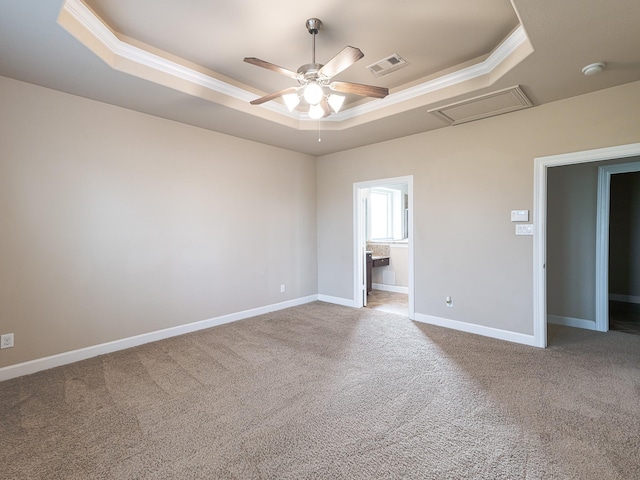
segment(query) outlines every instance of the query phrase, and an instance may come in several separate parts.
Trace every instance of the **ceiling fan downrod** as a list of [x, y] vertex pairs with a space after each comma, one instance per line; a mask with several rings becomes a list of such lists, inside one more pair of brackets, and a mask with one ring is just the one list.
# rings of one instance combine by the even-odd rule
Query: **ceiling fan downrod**
[[306, 26], [310, 34], [312, 34], [312, 64], [316, 64], [315, 53], [315, 37], [319, 30], [322, 25], [322, 21], [316, 18], [311, 18], [306, 21]]
[[317, 71], [324, 65], [316, 64], [316, 46], [315, 42], [317, 34], [322, 25], [321, 19], [311, 18], [306, 21], [305, 25], [308, 31], [312, 36], [312, 63], [301, 66], [298, 70], [298, 73], [302, 74], [305, 78], [302, 84], [304, 84], [317, 79]]

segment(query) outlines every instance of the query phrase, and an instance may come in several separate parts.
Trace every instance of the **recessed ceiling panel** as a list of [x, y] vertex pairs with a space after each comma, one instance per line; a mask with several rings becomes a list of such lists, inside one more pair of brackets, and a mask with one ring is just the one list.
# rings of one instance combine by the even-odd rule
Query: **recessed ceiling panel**
[[428, 111], [449, 123], [455, 125], [515, 111], [533, 106], [530, 101], [518, 86], [514, 86], [509, 88], [486, 94]]
[[305, 21], [312, 17], [321, 18], [323, 26], [316, 39], [317, 62], [325, 63], [348, 44], [364, 51], [365, 59], [343, 72], [338, 79], [358, 83], [370, 83], [372, 77], [366, 66], [397, 53], [411, 65], [377, 80], [380, 87], [395, 88], [437, 73], [491, 52], [518, 24], [518, 19], [509, 0], [429, 0], [405, 0], [398, 2], [375, 0], [345, 2], [341, 0], [308, 1], [290, 0], [261, 1], [251, 0], [216, 1], [202, 0], [160, 1], [154, 0], [86, 0], [87, 4], [115, 31], [266, 92], [276, 91], [290, 86], [286, 78], [267, 72], [259, 72], [241, 61], [246, 56], [257, 57], [295, 71], [303, 64], [311, 63], [312, 39], [305, 26]]

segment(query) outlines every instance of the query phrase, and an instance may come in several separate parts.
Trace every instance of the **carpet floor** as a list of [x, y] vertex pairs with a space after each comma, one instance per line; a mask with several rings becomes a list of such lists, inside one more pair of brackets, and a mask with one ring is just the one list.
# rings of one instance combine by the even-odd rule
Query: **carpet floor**
[[370, 309], [354, 309], [317, 302], [106, 355], [0, 383], [0, 477], [4, 479], [529, 479], [640, 479], [640, 336], [616, 332], [602, 333], [549, 325], [549, 349], [538, 349], [412, 322], [408, 318]]

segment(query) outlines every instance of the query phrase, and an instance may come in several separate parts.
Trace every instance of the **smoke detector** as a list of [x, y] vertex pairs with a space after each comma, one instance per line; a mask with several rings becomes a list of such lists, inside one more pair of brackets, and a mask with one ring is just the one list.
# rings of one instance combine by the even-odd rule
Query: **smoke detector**
[[585, 76], [589, 76], [597, 74], [602, 72], [604, 69], [606, 65], [604, 62], [598, 62], [587, 65], [583, 68], [582, 72]]

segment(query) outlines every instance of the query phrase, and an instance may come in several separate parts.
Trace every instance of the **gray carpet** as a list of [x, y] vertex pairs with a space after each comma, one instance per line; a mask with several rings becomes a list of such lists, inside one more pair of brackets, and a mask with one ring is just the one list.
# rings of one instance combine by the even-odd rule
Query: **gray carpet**
[[0, 477], [4, 479], [415, 479], [640, 479], [640, 336], [611, 332], [605, 334], [550, 325], [550, 348], [542, 350], [411, 322], [405, 317], [367, 309], [357, 310], [318, 302], [127, 350], [0, 383]]

